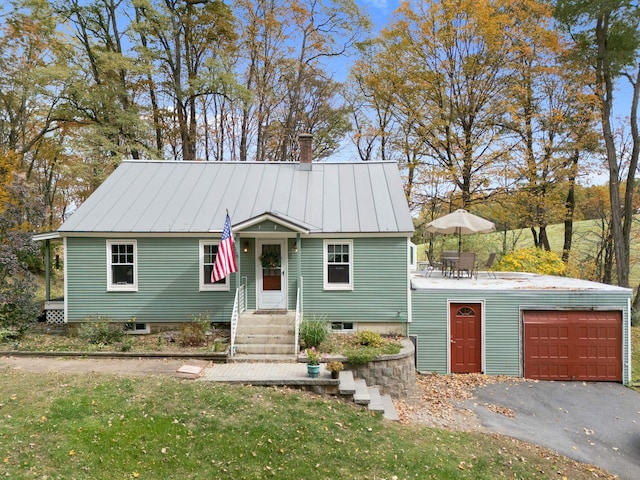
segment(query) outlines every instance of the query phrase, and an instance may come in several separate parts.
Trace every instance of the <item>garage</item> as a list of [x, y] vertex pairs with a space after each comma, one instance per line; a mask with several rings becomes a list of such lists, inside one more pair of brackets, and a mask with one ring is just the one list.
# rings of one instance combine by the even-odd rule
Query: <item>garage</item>
[[623, 331], [622, 312], [590, 310], [584, 311], [547, 310], [543, 311], [525, 311], [523, 315], [524, 327], [524, 377], [541, 380], [569, 380], [622, 382], [622, 362], [623, 350], [622, 345]]

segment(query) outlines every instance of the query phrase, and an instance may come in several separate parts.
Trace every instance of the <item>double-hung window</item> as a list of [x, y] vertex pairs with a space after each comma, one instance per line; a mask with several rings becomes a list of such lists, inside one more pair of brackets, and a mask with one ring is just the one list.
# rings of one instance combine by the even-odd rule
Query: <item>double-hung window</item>
[[200, 240], [200, 262], [199, 275], [200, 291], [219, 290], [229, 291], [230, 287], [228, 280], [229, 276], [223, 279], [212, 283], [212, 272], [218, 250], [218, 242], [215, 242]]
[[353, 242], [350, 240], [324, 240], [324, 288], [328, 290], [353, 290]]
[[137, 280], [137, 244], [135, 240], [107, 240], [107, 291], [137, 291], [138, 287]]

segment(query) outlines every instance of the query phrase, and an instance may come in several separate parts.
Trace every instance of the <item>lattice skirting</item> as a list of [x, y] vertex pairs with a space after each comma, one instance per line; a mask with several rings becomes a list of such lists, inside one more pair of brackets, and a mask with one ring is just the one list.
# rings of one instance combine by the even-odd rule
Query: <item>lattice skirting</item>
[[46, 312], [46, 323], [49, 324], [59, 325], [65, 323], [64, 313], [64, 309], [47, 309]]

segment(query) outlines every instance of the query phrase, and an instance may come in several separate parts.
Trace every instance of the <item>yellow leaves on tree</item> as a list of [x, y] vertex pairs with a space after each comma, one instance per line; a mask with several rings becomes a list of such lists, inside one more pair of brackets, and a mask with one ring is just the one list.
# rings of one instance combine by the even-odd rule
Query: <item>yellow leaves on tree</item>
[[565, 273], [566, 267], [559, 255], [551, 251], [547, 251], [539, 248], [531, 247], [523, 249], [517, 250], [502, 257], [495, 269], [501, 271], [525, 272], [549, 275], [556, 275], [560, 276]]
[[15, 174], [16, 160], [16, 155], [11, 153], [0, 153], [0, 215], [5, 211], [7, 202], [11, 201], [11, 198], [8, 187], [12, 182]]

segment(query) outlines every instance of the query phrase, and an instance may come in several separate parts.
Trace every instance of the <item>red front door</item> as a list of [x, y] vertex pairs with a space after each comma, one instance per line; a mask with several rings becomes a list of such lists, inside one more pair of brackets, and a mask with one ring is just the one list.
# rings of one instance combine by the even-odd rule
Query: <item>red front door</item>
[[481, 350], [481, 304], [470, 304], [452, 303], [450, 306], [450, 366], [451, 373], [478, 373], [482, 372]]

